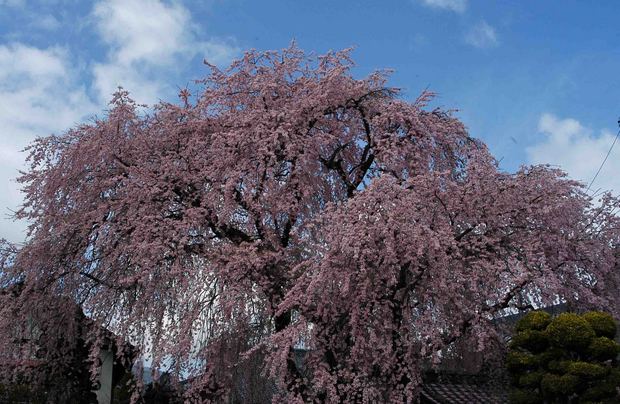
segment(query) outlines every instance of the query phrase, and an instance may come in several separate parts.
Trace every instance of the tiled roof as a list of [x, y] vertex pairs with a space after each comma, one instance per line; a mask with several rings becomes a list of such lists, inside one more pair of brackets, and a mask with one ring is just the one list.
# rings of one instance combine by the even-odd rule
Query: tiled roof
[[429, 371], [424, 374], [421, 393], [421, 403], [442, 404], [503, 404], [508, 403], [508, 398], [507, 389], [508, 385], [505, 375], [492, 372], [488, 372], [476, 374]]
[[499, 386], [493, 385], [480, 385], [464, 383], [440, 382], [424, 383], [421, 394], [424, 401], [436, 404], [501, 404], [508, 403], [507, 392]]

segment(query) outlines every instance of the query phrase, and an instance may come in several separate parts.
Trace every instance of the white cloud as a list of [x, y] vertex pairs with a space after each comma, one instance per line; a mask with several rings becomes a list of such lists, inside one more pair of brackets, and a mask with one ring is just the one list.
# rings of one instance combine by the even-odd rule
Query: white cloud
[[467, 0], [421, 0], [422, 4], [433, 8], [442, 9], [448, 10], [460, 13], [464, 12], [467, 7]]
[[[152, 103], [171, 94], [169, 88], [176, 92], [170, 78], [182, 73], [191, 60], [197, 57], [205, 58], [216, 64], [227, 64], [239, 51], [232, 41], [201, 37], [199, 28], [192, 22], [190, 13], [178, 2], [167, 3], [159, 0], [101, 0], [94, 5], [91, 20], [106, 49], [103, 61], [91, 63], [79, 71], [73, 61], [74, 55], [66, 48], [58, 46], [41, 48], [21, 43], [0, 44], [0, 238], [7, 238], [13, 241], [23, 241], [25, 223], [14, 223], [6, 219], [11, 210], [16, 210], [23, 200], [14, 179], [23, 167], [25, 155], [19, 152], [36, 137], [61, 132], [85, 120], [88, 115], [101, 111], [119, 84], [131, 91], [137, 102]], [[39, 29], [58, 29], [58, 20], [51, 18], [41, 22]], [[23, 0], [0, 0], [0, 6], [24, 6]]]
[[117, 87], [121, 86], [130, 91], [131, 97], [141, 103], [151, 104], [157, 102], [160, 96], [164, 91], [164, 82], [158, 81], [151, 77], [145, 72], [140, 72], [140, 68], [111, 63], [98, 63], [94, 65], [92, 71], [94, 78], [93, 85], [99, 97], [100, 102], [105, 102], [110, 100]]
[[144, 60], [152, 62], [167, 63], [171, 62], [173, 56], [184, 48], [183, 40], [188, 38], [187, 26], [190, 22], [190, 16], [187, 10], [179, 4], [168, 5], [156, 0], [141, 0], [135, 1], [113, 0], [100, 2], [95, 5], [93, 13], [98, 18], [98, 29], [103, 39], [111, 46], [116, 62], [126, 65], [137, 61]]
[[[592, 130], [584, 126], [575, 119], [561, 119], [551, 114], [544, 113], [539, 120], [538, 129], [545, 137], [541, 142], [526, 149], [529, 162], [536, 164], [550, 164], [559, 166], [573, 178], [589, 184], [601, 164], [614, 140], [615, 134], [607, 130], [603, 130], [597, 135], [593, 135]], [[616, 143], [616, 147], [612, 151], [603, 168], [592, 186], [591, 190], [614, 190], [617, 194], [620, 190], [620, 143]]]
[[470, 29], [465, 36], [465, 42], [473, 46], [480, 48], [488, 48], [496, 46], [499, 44], [498, 38], [494, 28], [484, 21], [482, 21]]
[[94, 6], [93, 14], [100, 37], [109, 48], [107, 59], [104, 63], [95, 64], [93, 68], [94, 85], [103, 101], [107, 100], [119, 84], [129, 90], [137, 101], [147, 103], [157, 102], [157, 96], [163, 95], [165, 86], [160, 79], [175, 68], [175, 64], [182, 64], [199, 55], [219, 64], [228, 63], [233, 56], [238, 53], [238, 49], [226, 41], [215, 39], [204, 41], [200, 40], [198, 27], [192, 22], [190, 12], [179, 3], [167, 3], [157, 0], [113, 0], [99, 2]]
[[17, 82], [20, 79], [24, 78], [28, 80], [33, 79], [48, 79], [52, 77], [64, 76], [67, 72], [64, 64], [65, 50], [59, 47], [54, 47], [42, 50], [19, 43], [0, 46], [0, 87], [4, 88], [8, 86], [12, 83], [21, 87], [21, 83]]
[[70, 56], [66, 49], [59, 47], [53, 47], [42, 49], [18, 43], [0, 45], [0, 230], [0, 236], [15, 241], [23, 240], [25, 223], [14, 224], [6, 217], [21, 204], [21, 196], [14, 179], [18, 174], [18, 170], [23, 168], [24, 154], [19, 152], [37, 136], [44, 136], [54, 132], [60, 132], [80, 121], [97, 108], [88, 97], [84, 88], [76, 81], [77, 75], [68, 62]]

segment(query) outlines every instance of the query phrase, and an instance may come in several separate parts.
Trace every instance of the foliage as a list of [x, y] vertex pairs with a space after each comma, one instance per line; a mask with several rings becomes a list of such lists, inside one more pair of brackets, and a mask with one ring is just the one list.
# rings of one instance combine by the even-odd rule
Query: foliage
[[43, 390], [33, 389], [31, 385], [13, 383], [6, 385], [0, 385], [0, 402], [7, 403], [15, 403], [26, 402], [30, 404], [45, 404], [47, 401]]
[[604, 312], [593, 311], [583, 314], [582, 318], [588, 322], [596, 334], [601, 337], [605, 337], [613, 339], [616, 334], [617, 328], [616, 324], [612, 316]]
[[177, 389], [171, 384], [170, 376], [167, 374], [163, 374], [157, 381], [153, 381], [146, 389], [144, 399], [145, 404], [174, 404], [181, 403]]
[[[161, 103], [150, 112], [140, 110], [125, 91], [116, 92], [107, 115], [61, 134], [38, 139], [28, 148], [30, 167], [20, 179], [27, 197], [16, 216], [31, 221], [29, 241], [20, 249], [7, 245], [0, 257], [2, 286], [23, 279], [29, 289], [73, 299], [94, 319], [149, 353], [155, 367], [166, 365], [174, 377], [188, 377], [187, 400], [224, 401], [251, 385], [238, 370], [260, 357], [262, 375], [273, 384], [275, 402], [413, 402], [418, 393], [423, 363], [441, 361], [440, 352], [467, 338], [481, 350], [494, 344], [493, 319], [512, 307], [522, 310], [532, 304], [549, 304], [559, 297], [604, 307], [618, 307], [617, 269], [618, 219], [613, 213], [620, 203], [607, 194], [595, 205], [579, 183], [569, 180], [562, 171], [544, 166], [524, 167], [515, 173], [502, 172], [483, 143], [470, 137], [465, 128], [449, 111], [427, 108], [433, 94], [424, 93], [412, 103], [402, 99], [399, 90], [388, 86], [384, 71], [359, 80], [351, 75], [350, 51], [334, 52], [317, 58], [292, 47], [279, 52], [249, 52], [225, 71], [213, 67], [198, 91], [181, 90], [181, 104]], [[0, 301], [0, 320], [27, 307], [46, 307], [34, 294]], [[301, 346], [308, 349], [301, 367], [294, 353]], [[0, 346], [10, 346], [8, 333], [0, 330]]]
[[613, 359], [620, 354], [620, 346], [613, 340], [607, 337], [598, 337], [593, 339], [592, 339], [587, 351], [589, 355], [593, 358], [603, 361]]
[[128, 404], [132, 402], [132, 397], [138, 388], [137, 383], [134, 376], [130, 370], [126, 370], [123, 372], [113, 372], [116, 373], [120, 373], [121, 376], [117, 380], [113, 380], [112, 404]]
[[519, 332], [524, 331], [541, 331], [546, 329], [552, 319], [551, 315], [549, 313], [542, 311], [532, 311], [520, 319], [515, 328], [515, 331]]
[[[610, 314], [602, 312], [588, 312], [581, 315], [573, 313], [563, 313], [552, 319], [549, 314], [539, 311], [531, 311], [518, 321], [506, 360], [506, 365], [511, 377], [513, 388], [510, 397], [511, 402], [519, 404], [532, 403], [563, 403], [616, 402], [620, 397], [617, 390], [620, 386], [620, 369], [618, 365], [617, 356], [620, 351], [620, 345], [613, 340], [616, 332], [616, 323]], [[540, 327], [544, 322], [546, 327]], [[541, 322], [542, 317], [547, 320]]]
[[[90, 373], [91, 361], [88, 343], [89, 335], [92, 331], [90, 324], [76, 305], [71, 300], [60, 298], [49, 298], [49, 296], [34, 296], [36, 292], [24, 290], [23, 284], [15, 284], [0, 292], [3, 297], [30, 294], [31, 300], [39, 300], [41, 307], [26, 307], [21, 311], [13, 312], [5, 331], [9, 332], [11, 337], [11, 345], [4, 347], [0, 372], [6, 391], [16, 395], [23, 395], [23, 400], [40, 402], [88, 403], [97, 401], [92, 391], [94, 387]], [[18, 349], [22, 357], [7, 357]]]
[[550, 343], [557, 347], [569, 349], [580, 350], [588, 346], [595, 336], [595, 332], [587, 321], [580, 316], [574, 313], [562, 313], [557, 317], [546, 327], [545, 331], [549, 339]]

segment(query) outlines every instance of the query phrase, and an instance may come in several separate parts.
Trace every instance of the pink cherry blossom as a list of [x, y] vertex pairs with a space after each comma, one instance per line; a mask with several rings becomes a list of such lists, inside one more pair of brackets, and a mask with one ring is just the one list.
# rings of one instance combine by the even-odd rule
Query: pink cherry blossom
[[[27, 199], [16, 217], [31, 221], [29, 241], [20, 249], [4, 244], [0, 279], [5, 287], [20, 280], [25, 291], [18, 296], [3, 294], [0, 332], [3, 360], [22, 361], [22, 366], [3, 367], [5, 373], [23, 371], [27, 357], [11, 343], [11, 323], [34, 313], [71, 311], [71, 304], [49, 305], [52, 295], [76, 304], [92, 319], [138, 347], [153, 363], [189, 380], [188, 401], [224, 401], [239, 382], [239, 369], [259, 359], [264, 375], [276, 383], [274, 402], [413, 402], [418, 393], [424, 364], [441, 362], [441, 351], [466, 338], [482, 351], [491, 345], [495, 334], [493, 319], [504, 313], [566, 301], [613, 311], [618, 317], [618, 200], [607, 194], [601, 202], [592, 201], [581, 186], [559, 170], [543, 166], [524, 167], [515, 173], [502, 172], [484, 144], [468, 135], [465, 126], [448, 111], [427, 109], [433, 94], [424, 92], [414, 103], [403, 100], [398, 89], [389, 87], [384, 71], [360, 80], [353, 77], [349, 50], [316, 57], [293, 47], [277, 52], [249, 52], [225, 71], [212, 67], [194, 95], [183, 89], [180, 104], [162, 103], [146, 113], [122, 89], [117, 92], [105, 117], [38, 140], [28, 148], [30, 168], [20, 178]], [[307, 347], [303, 370], [295, 364], [295, 346]], [[58, 330], [71, 338], [74, 329]]]

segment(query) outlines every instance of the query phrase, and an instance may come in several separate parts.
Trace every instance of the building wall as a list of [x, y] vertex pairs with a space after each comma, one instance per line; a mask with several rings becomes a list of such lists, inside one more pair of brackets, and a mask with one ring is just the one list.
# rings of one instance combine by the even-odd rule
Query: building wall
[[102, 350], [100, 354], [101, 366], [99, 377], [100, 388], [96, 390], [97, 400], [98, 404], [111, 404], [112, 397], [113, 371], [113, 364], [114, 360], [113, 353], [107, 350]]

